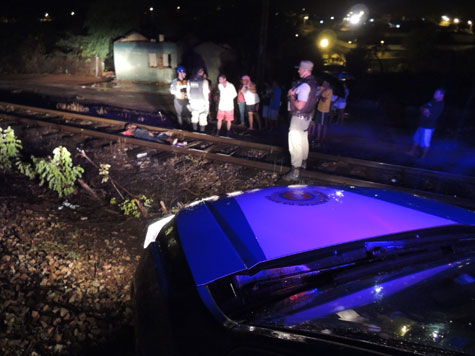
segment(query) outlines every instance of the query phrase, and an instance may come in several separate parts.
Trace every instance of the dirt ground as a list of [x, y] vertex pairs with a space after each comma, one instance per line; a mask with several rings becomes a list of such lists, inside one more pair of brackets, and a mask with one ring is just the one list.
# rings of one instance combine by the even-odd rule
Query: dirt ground
[[[121, 199], [110, 182], [103, 183], [98, 169], [75, 150], [78, 141], [73, 137], [70, 144], [66, 146], [73, 155], [73, 163], [84, 168], [83, 180], [97, 195], [99, 199], [95, 198], [78, 184], [74, 195], [61, 198], [54, 192], [12, 170], [0, 172], [0, 320], [0, 355], [106, 355], [133, 355], [133, 316], [130, 293], [134, 270], [141, 253], [143, 240], [148, 222], [170, 212], [176, 212], [181, 206], [202, 197], [275, 184], [278, 178], [271, 173], [216, 163], [201, 159], [161, 152], [144, 151], [140, 148], [96, 141], [92, 144], [82, 147], [92, 162], [110, 164], [110, 175], [121, 186], [136, 195], [144, 195], [153, 200], [146, 217], [135, 218], [123, 215], [116, 206], [109, 204], [111, 198]], [[22, 141], [26, 155], [47, 152], [68, 140], [58, 135], [39, 135], [33, 130], [18, 130], [18, 136]]]

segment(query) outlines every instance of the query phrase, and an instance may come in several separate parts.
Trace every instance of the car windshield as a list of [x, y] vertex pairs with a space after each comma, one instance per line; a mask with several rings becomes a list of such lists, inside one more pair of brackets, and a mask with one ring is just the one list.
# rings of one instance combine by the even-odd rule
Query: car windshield
[[238, 322], [314, 334], [350, 337], [418, 350], [422, 347], [432, 347], [475, 354], [475, 232], [473, 228], [459, 227], [447, 227], [363, 241], [300, 255], [278, 261], [271, 262], [269, 268], [260, 265], [254, 271], [238, 274], [217, 282], [209, 288], [225, 313]]

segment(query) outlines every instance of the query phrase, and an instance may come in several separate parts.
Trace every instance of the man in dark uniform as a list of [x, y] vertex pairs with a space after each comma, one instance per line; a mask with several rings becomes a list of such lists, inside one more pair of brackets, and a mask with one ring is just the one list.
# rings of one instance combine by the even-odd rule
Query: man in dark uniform
[[177, 121], [179, 126], [183, 128], [183, 115], [186, 113], [187, 109], [188, 102], [186, 90], [187, 83], [186, 76], [186, 69], [182, 66], [178, 66], [177, 71], [177, 77], [172, 82], [170, 87], [170, 91], [174, 96], [174, 106], [177, 116]]
[[298, 72], [301, 79], [297, 82], [296, 86], [289, 90], [288, 95], [291, 115], [291, 119], [288, 138], [289, 150], [291, 157], [291, 163], [292, 167], [290, 172], [282, 177], [286, 180], [298, 180], [300, 174], [300, 170], [306, 168], [306, 162], [309, 150], [308, 135], [308, 129], [314, 114], [318, 98], [318, 84], [312, 75], [313, 63], [307, 60], [302, 60], [298, 68]]
[[198, 128], [198, 123], [200, 132], [205, 132], [205, 128], [207, 125], [207, 118], [209, 111], [209, 95], [210, 91], [208, 81], [204, 77], [204, 73], [205, 73], [203, 68], [199, 68], [196, 74], [192, 77], [190, 79], [187, 84], [187, 93], [190, 104], [191, 118], [193, 129], [195, 132]]

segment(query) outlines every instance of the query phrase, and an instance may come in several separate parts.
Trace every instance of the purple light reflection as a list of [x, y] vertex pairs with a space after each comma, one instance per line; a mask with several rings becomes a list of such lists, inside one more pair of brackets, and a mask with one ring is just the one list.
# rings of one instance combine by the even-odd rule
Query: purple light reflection
[[449, 264], [445, 264], [440, 266], [429, 269], [396, 279], [368, 288], [362, 290], [331, 301], [288, 316], [284, 319], [287, 325], [296, 325], [308, 321], [325, 317], [330, 314], [337, 313], [349, 309], [377, 302], [407, 288], [415, 285], [430, 277], [445, 271], [453, 266]]

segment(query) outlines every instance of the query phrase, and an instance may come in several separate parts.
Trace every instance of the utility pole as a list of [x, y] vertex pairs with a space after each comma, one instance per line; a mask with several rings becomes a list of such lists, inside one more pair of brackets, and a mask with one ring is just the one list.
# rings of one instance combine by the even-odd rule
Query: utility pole
[[261, 83], [265, 80], [266, 58], [267, 35], [268, 33], [269, 9], [269, 0], [261, 0], [262, 2], [261, 24], [259, 40], [259, 46], [257, 68], [257, 82]]

